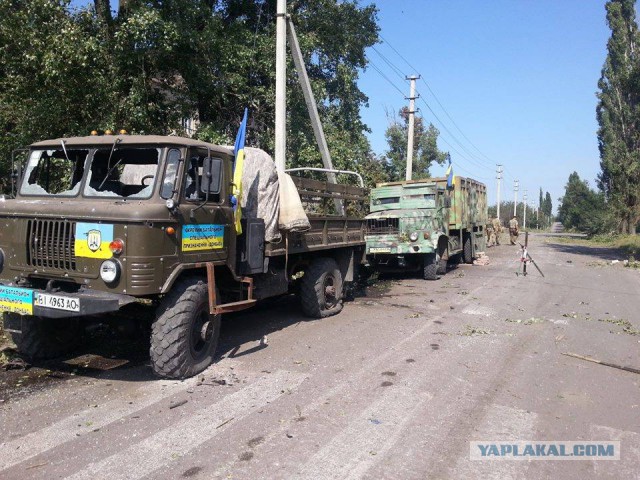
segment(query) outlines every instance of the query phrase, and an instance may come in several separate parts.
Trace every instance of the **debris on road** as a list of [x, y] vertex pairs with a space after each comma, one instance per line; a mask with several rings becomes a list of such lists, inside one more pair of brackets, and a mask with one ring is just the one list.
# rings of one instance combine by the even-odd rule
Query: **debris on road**
[[579, 359], [606, 366], [626, 371], [633, 373], [640, 374], [640, 369], [638, 369], [631, 367], [619, 365], [613, 363], [601, 361], [588, 356], [584, 356], [577, 354], [569, 352], [562, 352], [562, 356], [563, 355]]
[[489, 330], [485, 330], [480, 328], [474, 327], [470, 325], [466, 325], [465, 328], [467, 329], [463, 332], [457, 334], [463, 336], [470, 336], [485, 335], [493, 333]]
[[490, 264], [490, 261], [488, 256], [483, 252], [478, 252], [477, 254], [477, 258], [473, 261], [473, 265], [485, 266]]
[[25, 370], [31, 367], [31, 365], [23, 359], [18, 356], [16, 351], [14, 347], [10, 345], [3, 345], [0, 349], [0, 369], [7, 371], [8, 370]]
[[544, 319], [540, 318], [532, 317], [526, 320], [516, 319], [518, 320], [506, 318], [505, 321], [511, 323], [516, 323], [525, 325], [529, 325], [543, 323]]
[[169, 408], [169, 409], [173, 409], [183, 405], [187, 403], [189, 401], [186, 399], [182, 399], [184, 400], [175, 401], [170, 403]]

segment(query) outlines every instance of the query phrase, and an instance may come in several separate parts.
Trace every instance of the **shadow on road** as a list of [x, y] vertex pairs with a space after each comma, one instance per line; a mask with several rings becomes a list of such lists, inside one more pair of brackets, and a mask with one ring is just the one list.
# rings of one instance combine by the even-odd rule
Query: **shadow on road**
[[[92, 326], [85, 334], [78, 348], [70, 354], [50, 360], [22, 362], [25, 367], [0, 372], [0, 398], [7, 398], [13, 395], [16, 386], [20, 386], [35, 389], [73, 377], [98, 378], [104, 380], [118, 380], [130, 382], [144, 382], [159, 379], [152, 372], [149, 359], [150, 331], [148, 325], [137, 327], [135, 322], [124, 314], [120, 319], [126, 323], [111, 322]], [[301, 311], [297, 298], [294, 294], [261, 301], [255, 308], [241, 312], [223, 315], [220, 339], [215, 360], [219, 361], [223, 357], [239, 357], [253, 354], [265, 348], [260, 342], [263, 337], [303, 322], [317, 321], [305, 316]], [[366, 296], [369, 289], [364, 283], [350, 293], [351, 297]], [[257, 344], [239, 352], [243, 344]], [[13, 356], [20, 362], [19, 356], [12, 351]]]
[[571, 244], [566, 244], [546, 243], [550, 248], [560, 253], [583, 255], [592, 257], [596, 257], [602, 260], [608, 261], [615, 260], [622, 260], [627, 258], [627, 256], [623, 250], [610, 247], [595, 247]]

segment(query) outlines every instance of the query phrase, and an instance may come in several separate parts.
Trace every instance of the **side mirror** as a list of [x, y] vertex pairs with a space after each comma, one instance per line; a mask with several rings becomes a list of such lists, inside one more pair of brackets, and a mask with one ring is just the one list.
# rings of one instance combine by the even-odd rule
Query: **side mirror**
[[203, 173], [200, 188], [203, 193], [216, 195], [220, 194], [221, 188], [222, 166], [222, 159], [208, 157], [203, 160]]
[[445, 196], [444, 200], [444, 204], [445, 208], [450, 208], [451, 206], [451, 198], [449, 196]]

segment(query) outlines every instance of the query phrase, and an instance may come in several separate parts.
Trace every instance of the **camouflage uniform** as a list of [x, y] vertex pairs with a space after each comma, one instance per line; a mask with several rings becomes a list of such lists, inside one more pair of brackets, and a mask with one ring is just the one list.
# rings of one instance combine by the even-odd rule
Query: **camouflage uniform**
[[495, 234], [495, 241], [496, 245], [500, 245], [500, 235], [502, 232], [502, 225], [500, 220], [496, 217], [492, 220], [492, 222], [493, 230]]
[[487, 224], [486, 228], [487, 238], [487, 247], [495, 246], [496, 242], [496, 237], [494, 229], [492, 225], [491, 224]]
[[514, 216], [509, 222], [510, 239], [511, 245], [515, 245], [517, 241], [519, 232], [519, 227], [517, 219]]

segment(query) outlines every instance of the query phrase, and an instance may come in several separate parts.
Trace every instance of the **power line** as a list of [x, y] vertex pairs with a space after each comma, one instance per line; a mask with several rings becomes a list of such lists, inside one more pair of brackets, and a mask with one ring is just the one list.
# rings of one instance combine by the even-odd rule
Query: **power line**
[[[467, 142], [481, 155], [485, 158], [492, 164], [491, 167], [492, 169], [494, 162], [477, 147], [464, 133], [460, 128], [455, 121], [442, 104], [439, 99], [435, 93], [431, 88], [423, 76], [422, 80], [429, 91], [445, 114]], [[380, 33], [379, 36], [399, 58], [403, 60], [409, 67], [415, 71], [418, 70], [385, 38]]]
[[[437, 138], [447, 145], [451, 151], [455, 152], [461, 159], [465, 160], [475, 166], [483, 169], [487, 168], [461, 152], [441, 135]], [[376, 63], [369, 59], [369, 63], [374, 70], [397, 91], [405, 98], [405, 93], [397, 86], [395, 82], [388, 77]], [[402, 75], [397, 67], [376, 49], [375, 50], [376, 52], [389, 67], [397, 74], [401, 76]], [[421, 96], [420, 98], [444, 129], [459, 143], [455, 137], [447, 128], [423, 98]], [[457, 167], [471, 175], [484, 179], [488, 178], [476, 175], [464, 168], [457, 162], [456, 163]]]
[[387, 77], [382, 71], [374, 62], [369, 59], [369, 63], [377, 73], [387, 81], [393, 88], [397, 90], [404, 99], [405, 94], [404, 93], [400, 88], [396, 86], [394, 82]]
[[[448, 128], [442, 120], [438, 116], [424, 98], [421, 98], [440, 126], [451, 136], [452, 140], [460, 146], [470, 158], [463, 156], [457, 149], [453, 149], [461, 156], [478, 167], [492, 170], [494, 166], [488, 167], [485, 165], [481, 159], [473, 160], [476, 155], [467, 149]], [[372, 48], [382, 59], [398, 76], [404, 80], [404, 78], [400, 69], [374, 46]], [[433, 95], [433, 93], [426, 82], [425, 83]], [[413, 67], [409, 64], [412, 69]]]

